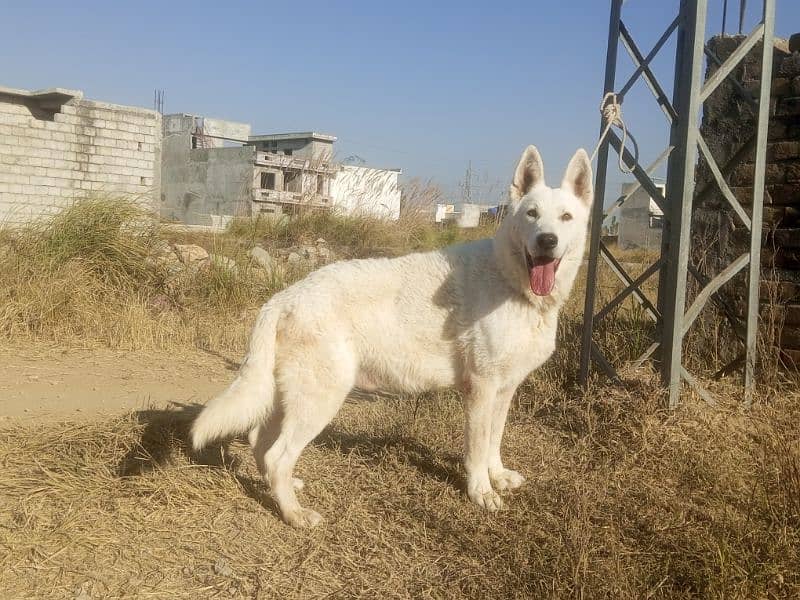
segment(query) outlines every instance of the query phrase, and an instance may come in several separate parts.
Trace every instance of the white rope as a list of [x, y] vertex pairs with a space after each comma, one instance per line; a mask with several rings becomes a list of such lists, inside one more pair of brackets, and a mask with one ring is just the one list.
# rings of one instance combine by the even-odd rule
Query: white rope
[[628, 136], [630, 137], [634, 147], [634, 164], [638, 163], [638, 146], [632, 135], [628, 134], [626, 126], [622, 117], [622, 112], [621, 105], [617, 100], [617, 95], [611, 91], [605, 94], [600, 105], [600, 111], [605, 123], [605, 127], [591, 156], [590, 161], [593, 161], [599, 149], [606, 137], [612, 126], [614, 126], [621, 130], [622, 134], [621, 151], [619, 152], [618, 163], [620, 171], [629, 174], [633, 172], [633, 168], [628, 168], [623, 159], [624, 151]]

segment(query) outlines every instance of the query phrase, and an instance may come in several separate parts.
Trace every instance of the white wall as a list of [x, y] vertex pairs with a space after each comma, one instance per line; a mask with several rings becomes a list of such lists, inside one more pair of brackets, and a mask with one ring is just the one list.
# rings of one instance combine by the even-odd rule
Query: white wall
[[477, 227], [480, 222], [481, 209], [482, 207], [477, 204], [465, 203], [461, 205], [461, 210], [458, 215], [457, 222], [458, 227], [465, 228], [470, 228]]
[[399, 171], [380, 169], [351, 165], [342, 165], [331, 183], [331, 195], [333, 208], [346, 214], [354, 214], [374, 216], [396, 220], [400, 217], [400, 189], [398, 183]]

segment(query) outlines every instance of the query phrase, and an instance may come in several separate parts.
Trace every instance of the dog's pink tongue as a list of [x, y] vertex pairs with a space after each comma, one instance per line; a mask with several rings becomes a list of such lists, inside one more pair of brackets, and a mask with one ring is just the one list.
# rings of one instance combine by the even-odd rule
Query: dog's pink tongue
[[539, 296], [546, 296], [551, 293], [555, 283], [555, 277], [558, 261], [554, 259], [538, 259], [534, 259], [534, 264], [530, 272], [530, 286], [533, 293]]

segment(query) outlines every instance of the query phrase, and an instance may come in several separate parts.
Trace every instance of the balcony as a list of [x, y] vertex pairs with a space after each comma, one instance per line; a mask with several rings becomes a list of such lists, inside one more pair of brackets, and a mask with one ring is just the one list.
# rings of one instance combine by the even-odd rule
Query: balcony
[[295, 156], [291, 156], [262, 152], [256, 152], [255, 166], [263, 166], [284, 169], [289, 169], [319, 173], [333, 174], [337, 171], [336, 167], [327, 162], [324, 162], [306, 157]]
[[331, 197], [314, 194], [306, 194], [287, 191], [281, 191], [265, 189], [255, 189], [253, 200], [256, 202], [265, 202], [277, 204], [286, 204], [301, 205], [318, 206], [322, 207], [331, 205]]

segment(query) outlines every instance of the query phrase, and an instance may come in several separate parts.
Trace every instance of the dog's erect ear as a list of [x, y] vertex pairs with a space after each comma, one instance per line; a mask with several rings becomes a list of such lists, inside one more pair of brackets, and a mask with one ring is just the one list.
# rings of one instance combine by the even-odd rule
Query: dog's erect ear
[[524, 150], [516, 169], [513, 181], [510, 187], [510, 196], [512, 201], [516, 202], [524, 196], [534, 187], [544, 183], [544, 173], [542, 159], [536, 147], [531, 145]]
[[561, 187], [570, 191], [584, 202], [587, 206], [591, 204], [593, 199], [593, 180], [591, 162], [585, 150], [581, 148], [574, 155], [569, 163], [562, 181]]

